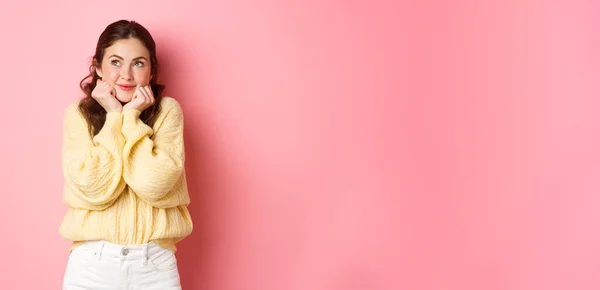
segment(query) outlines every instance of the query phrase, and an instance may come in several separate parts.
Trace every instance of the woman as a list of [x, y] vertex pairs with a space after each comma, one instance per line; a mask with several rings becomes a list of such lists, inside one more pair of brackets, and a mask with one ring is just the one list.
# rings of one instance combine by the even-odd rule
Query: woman
[[192, 221], [187, 208], [189, 201], [184, 166], [183, 116], [180, 105], [173, 98], [161, 96], [164, 86], [157, 83], [158, 67], [155, 43], [149, 32], [137, 22], [121, 20], [108, 25], [99, 38], [88, 76], [82, 80], [80, 85], [86, 96], [68, 107], [64, 118], [63, 155], [63, 170], [65, 181], [63, 200], [70, 207], [60, 227], [60, 234], [73, 242], [64, 278], [63, 289], [181, 289], [174, 245], [192, 232]]

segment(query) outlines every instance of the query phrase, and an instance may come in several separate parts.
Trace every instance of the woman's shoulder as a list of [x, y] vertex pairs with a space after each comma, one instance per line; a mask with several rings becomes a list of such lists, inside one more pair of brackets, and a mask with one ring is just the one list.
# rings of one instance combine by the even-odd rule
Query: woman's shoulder
[[77, 100], [75, 101], [69, 102], [65, 109], [64, 113], [68, 115], [79, 114], [80, 114], [79, 106], [81, 102], [81, 100]]
[[168, 96], [162, 96], [160, 102], [160, 106], [162, 111], [166, 113], [174, 109], [180, 111], [182, 111], [181, 106], [177, 100], [172, 97]]
[[81, 99], [77, 99], [79, 100], [71, 101], [69, 104], [68, 102], [67, 109], [79, 108], [78, 107], [80, 104], [82, 100]]

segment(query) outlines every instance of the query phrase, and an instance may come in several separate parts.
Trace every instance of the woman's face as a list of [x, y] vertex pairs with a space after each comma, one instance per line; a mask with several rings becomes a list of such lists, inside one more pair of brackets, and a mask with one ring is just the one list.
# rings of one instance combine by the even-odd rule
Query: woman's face
[[136, 89], [135, 88], [148, 85], [151, 79], [151, 67], [149, 51], [142, 42], [135, 38], [129, 38], [116, 41], [110, 47], [106, 48], [100, 67], [96, 69], [97, 74], [105, 81], [114, 86], [117, 99], [124, 103], [130, 102]]

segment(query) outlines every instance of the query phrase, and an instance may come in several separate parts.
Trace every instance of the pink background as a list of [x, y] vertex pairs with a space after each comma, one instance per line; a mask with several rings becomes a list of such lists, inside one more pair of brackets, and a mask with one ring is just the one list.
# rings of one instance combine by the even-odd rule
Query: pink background
[[600, 3], [592, 0], [426, 1], [191, 1], [66, 1], [3, 1], [0, 5], [0, 84], [2, 88], [0, 122], [0, 167], [2, 203], [0, 210], [0, 283], [3, 289], [60, 289], [69, 244], [58, 235], [58, 227], [67, 207], [61, 203], [62, 179], [60, 157], [62, 113], [68, 104], [82, 96], [78, 88], [99, 35], [108, 23], [122, 18], [138, 20], [152, 32], [158, 44], [167, 91], [182, 103], [186, 116], [187, 164], [195, 232], [178, 246], [183, 289], [231, 290], [256, 289], [316, 290], [441, 289], [537, 290], [600, 289], [600, 85]]

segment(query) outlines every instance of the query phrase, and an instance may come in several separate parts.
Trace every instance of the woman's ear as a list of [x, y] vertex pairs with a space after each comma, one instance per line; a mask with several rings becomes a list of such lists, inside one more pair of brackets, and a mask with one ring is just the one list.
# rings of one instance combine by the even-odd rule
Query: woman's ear
[[99, 63], [94, 59], [92, 62], [92, 66], [96, 74], [101, 78], [102, 78], [102, 73]]

